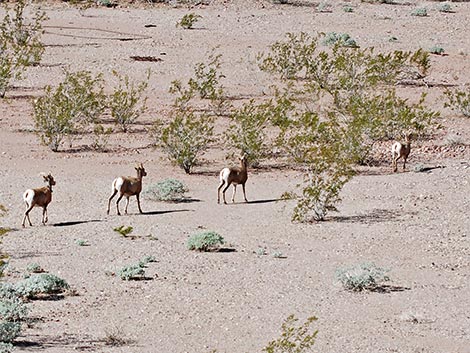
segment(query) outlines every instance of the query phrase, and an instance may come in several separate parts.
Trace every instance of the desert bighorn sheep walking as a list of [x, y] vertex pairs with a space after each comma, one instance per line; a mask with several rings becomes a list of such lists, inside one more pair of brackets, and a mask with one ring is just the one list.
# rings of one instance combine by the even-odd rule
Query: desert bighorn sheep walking
[[400, 158], [403, 158], [403, 170], [405, 170], [406, 164], [407, 159], [410, 153], [411, 147], [411, 136], [413, 136], [409, 133], [405, 135], [405, 143], [397, 142], [395, 142], [392, 146], [391, 150], [392, 154], [392, 166], [393, 172], [397, 172], [397, 163]]
[[236, 194], [236, 188], [238, 184], [242, 185], [245, 202], [248, 202], [246, 195], [245, 188], [245, 184], [248, 178], [247, 169], [247, 156], [248, 155], [244, 154], [239, 158], [240, 162], [240, 168], [225, 168], [221, 171], [219, 176], [220, 180], [220, 183], [218, 187], [218, 203], [220, 203], [220, 191], [223, 186], [223, 200], [225, 204], [227, 203], [225, 197], [225, 193], [229, 186], [233, 183], [233, 189], [232, 202], [234, 202], [235, 192]]
[[47, 205], [51, 202], [52, 198], [52, 186], [56, 184], [54, 179], [50, 172], [46, 175], [42, 174], [44, 180], [48, 185], [41, 188], [29, 189], [24, 192], [23, 197], [24, 202], [26, 203], [27, 209], [24, 214], [24, 217], [22, 222], [22, 226], [25, 227], [25, 222], [28, 218], [29, 225], [32, 226], [29, 215], [30, 211], [36, 206], [44, 208], [43, 209], [42, 224], [44, 225], [48, 222]]
[[125, 214], [127, 214], [128, 207], [129, 201], [130, 196], [136, 195], [139, 212], [143, 213], [141, 209], [140, 202], [140, 193], [142, 190], [142, 178], [147, 175], [142, 163], [141, 163], [135, 167], [137, 173], [137, 177], [119, 177], [113, 180], [112, 187], [113, 193], [109, 199], [108, 204], [107, 213], [109, 216], [111, 200], [119, 191], [120, 195], [116, 202], [117, 214], [121, 215], [119, 208], [119, 203], [123, 196], [126, 196], [127, 200], [125, 210]]

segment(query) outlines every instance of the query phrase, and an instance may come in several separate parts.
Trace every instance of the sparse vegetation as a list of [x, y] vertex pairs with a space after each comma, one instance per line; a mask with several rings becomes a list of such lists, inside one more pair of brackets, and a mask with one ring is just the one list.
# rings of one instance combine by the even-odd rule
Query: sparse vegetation
[[185, 172], [189, 174], [194, 166], [198, 161], [200, 154], [205, 151], [212, 140], [214, 119], [203, 114], [199, 115], [192, 111], [188, 110], [183, 111], [177, 110], [173, 112], [173, 118], [166, 127], [160, 119], [155, 122], [152, 132], [156, 142], [155, 144], [163, 149], [166, 153], [170, 161], [182, 168]]
[[445, 107], [449, 107], [453, 110], [458, 111], [466, 117], [470, 117], [470, 86], [465, 90], [445, 90], [445, 94], [447, 98], [447, 102], [445, 103]]
[[439, 4], [437, 8], [439, 12], [447, 13], [451, 13], [454, 12], [452, 7], [451, 4], [447, 3], [441, 3], [443, 4]]
[[139, 264], [134, 264], [136, 265], [128, 265], [121, 268], [118, 272], [119, 277], [123, 280], [129, 281], [130, 280], [134, 280], [143, 278], [145, 275], [145, 271], [144, 267]]
[[113, 230], [122, 236], [125, 237], [129, 235], [133, 232], [133, 227], [131, 226], [127, 226], [121, 225], [121, 226], [113, 228]]
[[142, 195], [147, 198], [151, 200], [160, 201], [167, 201], [176, 202], [181, 201], [185, 199], [185, 194], [188, 190], [186, 186], [180, 181], [176, 179], [171, 178], [167, 178], [155, 184], [148, 185], [143, 192]]
[[139, 262], [139, 266], [142, 267], [146, 267], [148, 263], [155, 262], [156, 262], [156, 260], [155, 256], [151, 255], [146, 255], [148, 256], [144, 256]]
[[46, 18], [45, 12], [39, 10], [33, 15], [26, 18], [24, 14], [27, 3], [23, 0], [15, 2], [13, 10], [7, 11], [0, 26], [0, 98], [4, 97], [11, 79], [21, 79], [27, 67], [40, 62], [45, 47], [41, 41], [41, 35], [43, 34], [42, 23]]
[[374, 264], [365, 262], [350, 268], [341, 268], [336, 271], [336, 279], [342, 284], [345, 289], [352, 291], [375, 290], [382, 282], [389, 281], [389, 277], [387, 276], [388, 270], [378, 267]]
[[123, 132], [127, 132], [130, 125], [134, 123], [146, 110], [146, 103], [147, 97], [143, 97], [143, 93], [147, 89], [150, 76], [150, 71], [147, 71], [147, 76], [144, 81], [137, 83], [130, 80], [129, 76], [122, 76], [115, 72], [112, 73], [118, 78], [119, 82], [118, 86], [110, 96], [108, 104], [111, 112], [111, 115], [115, 122]]
[[74, 242], [79, 246], [88, 246], [89, 244], [86, 240], [80, 239], [78, 239]]
[[412, 9], [411, 16], [422, 17], [427, 17], [428, 15], [427, 9], [423, 7], [419, 8]]
[[39, 274], [33, 274], [27, 278], [15, 284], [14, 289], [18, 294], [24, 297], [29, 298], [33, 298], [42, 295], [49, 295], [61, 293], [70, 288], [66, 281], [60, 278], [55, 275], [46, 273], [41, 273]]
[[31, 263], [27, 265], [26, 270], [27, 272], [32, 273], [41, 273], [45, 272], [44, 270], [39, 264], [35, 263]]
[[190, 236], [187, 242], [187, 248], [190, 250], [204, 251], [205, 252], [214, 250], [225, 243], [224, 238], [219, 234], [213, 231], [205, 231], [203, 232], [197, 233]]
[[328, 32], [323, 40], [323, 44], [329, 46], [333, 46], [337, 44], [344, 47], [349, 47], [354, 48], [358, 47], [358, 46], [355, 40], [347, 33], [342, 33]]
[[176, 25], [177, 27], [181, 27], [185, 29], [193, 29], [194, 24], [200, 19], [203, 17], [199, 15], [194, 13], [189, 13], [187, 14], [186, 14], [178, 21]]
[[290, 315], [282, 325], [282, 330], [281, 337], [270, 342], [262, 351], [268, 353], [295, 353], [310, 352], [313, 345], [314, 345], [318, 330], [312, 330], [311, 325], [318, 319], [315, 317], [310, 317], [302, 324], [298, 326], [298, 320], [294, 315]]
[[434, 46], [430, 48], [429, 51], [432, 54], [439, 55], [443, 55], [445, 51], [441, 46]]

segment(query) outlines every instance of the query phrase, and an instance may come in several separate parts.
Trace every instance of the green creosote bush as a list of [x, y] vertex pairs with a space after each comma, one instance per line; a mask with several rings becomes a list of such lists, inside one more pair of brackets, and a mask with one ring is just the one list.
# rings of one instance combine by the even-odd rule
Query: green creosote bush
[[48, 295], [61, 293], [70, 288], [66, 281], [62, 279], [55, 275], [46, 273], [39, 274], [34, 274], [27, 278], [22, 281], [18, 282], [14, 287], [15, 291], [20, 295], [27, 298], [33, 298], [39, 295]]
[[109, 141], [109, 137], [110, 139], [112, 132], [113, 134], [113, 129], [110, 127], [106, 128], [102, 125], [98, 123], [94, 123], [93, 134], [93, 141], [91, 146], [94, 150], [99, 151], [106, 151]]
[[113, 70], [113, 74], [118, 78], [119, 82], [118, 86], [110, 96], [108, 102], [112, 117], [115, 123], [120, 127], [123, 132], [127, 132], [129, 128], [129, 125], [133, 124], [147, 109], [146, 105], [147, 97], [143, 97], [143, 93], [147, 89], [150, 76], [150, 69], [147, 73], [147, 76], [145, 80], [139, 83], [131, 82], [128, 76], [122, 76]]
[[202, 18], [202, 16], [194, 13], [190, 13], [186, 14], [177, 22], [176, 27], [181, 27], [185, 29], [193, 29], [194, 24], [200, 19]]
[[[422, 50], [411, 52], [394, 51], [390, 53], [375, 53], [373, 48], [347, 48], [337, 41], [330, 50], [321, 50], [317, 44], [323, 35], [311, 36], [305, 33], [295, 34], [288, 33], [286, 40], [274, 43], [269, 52], [258, 56], [259, 65], [262, 70], [279, 75], [284, 81], [283, 92], [276, 91], [275, 115], [270, 122], [281, 131], [277, 139], [277, 146], [287, 154], [296, 165], [304, 170], [304, 182], [298, 185], [301, 191], [296, 198], [297, 204], [294, 209], [293, 220], [298, 221], [324, 220], [328, 211], [335, 210], [335, 204], [340, 201], [340, 190], [351, 177], [354, 163], [364, 163], [374, 143], [410, 128], [421, 135], [428, 133], [436, 127], [439, 113], [426, 109], [423, 95], [418, 103], [412, 104], [396, 96], [395, 87], [399, 80], [415, 72], [424, 75], [429, 68], [429, 53]], [[314, 107], [324, 98], [331, 102], [319, 114]]]
[[354, 291], [373, 290], [380, 286], [381, 283], [390, 280], [387, 274], [390, 271], [379, 267], [374, 264], [365, 262], [350, 268], [341, 268], [336, 271], [336, 278], [343, 286], [346, 290]]
[[427, 17], [428, 15], [427, 9], [425, 8], [415, 8], [417, 9], [413, 9], [411, 13], [411, 16], [422, 17]]
[[175, 110], [172, 115], [172, 119], [167, 126], [160, 120], [156, 120], [152, 130], [152, 134], [155, 140], [155, 145], [161, 147], [171, 162], [180, 167], [189, 174], [194, 166], [198, 161], [200, 155], [207, 149], [209, 144], [213, 139], [214, 119], [204, 114], [198, 114], [189, 110]]
[[443, 48], [440, 46], [434, 46], [430, 48], [429, 51], [432, 54], [439, 55], [443, 55], [445, 52], [444, 48]]
[[202, 251], [204, 252], [216, 250], [219, 246], [225, 244], [224, 238], [219, 234], [213, 231], [206, 231], [197, 233], [190, 236], [187, 241], [187, 248], [190, 250]]
[[355, 40], [347, 33], [342, 33], [330, 32], [325, 35], [323, 42], [324, 45], [331, 46], [338, 44], [344, 47], [357, 48], [358, 46]]
[[444, 106], [449, 107], [453, 110], [458, 111], [466, 117], [470, 117], [470, 86], [465, 90], [467, 91], [461, 90], [452, 90], [448, 89], [443, 93], [447, 96], [447, 101]]
[[54, 89], [50, 86], [45, 86], [45, 95], [37, 99], [33, 102], [34, 120], [37, 133], [42, 143], [49, 147], [54, 152], [58, 151], [65, 138], [71, 139], [74, 134], [84, 130], [90, 123], [95, 123], [105, 108], [105, 96], [103, 92], [103, 81], [101, 75], [94, 77], [87, 71], [81, 71], [73, 73], [66, 72], [65, 79]]
[[131, 226], [127, 226], [121, 225], [121, 226], [113, 228], [114, 231], [118, 233], [122, 236], [125, 237], [129, 235], [133, 232], [133, 227]]
[[312, 323], [318, 319], [315, 317], [310, 317], [302, 324], [298, 326], [298, 320], [294, 315], [290, 315], [281, 326], [282, 330], [281, 337], [270, 342], [262, 351], [268, 353], [294, 353], [311, 352], [311, 347], [314, 345], [318, 330], [311, 329]]
[[176, 179], [171, 178], [167, 178], [155, 184], [147, 185], [145, 189], [142, 193], [142, 196], [148, 199], [158, 201], [170, 201], [174, 202], [181, 201], [185, 199], [185, 194], [188, 190], [186, 186], [180, 181]]
[[145, 275], [145, 271], [143, 267], [138, 264], [134, 264], [136, 265], [128, 265], [121, 268], [118, 272], [119, 277], [123, 280], [129, 281], [130, 280], [134, 280], [143, 278]]
[[39, 264], [35, 263], [31, 263], [27, 265], [26, 270], [27, 272], [32, 273], [41, 273], [45, 272], [44, 270]]
[[42, 23], [46, 18], [45, 12], [39, 10], [30, 18], [26, 19], [24, 15], [24, 11], [26, 7], [26, 2], [22, 0], [15, 2], [13, 10], [7, 10], [2, 22], [0, 24], [0, 98], [4, 97], [11, 79], [21, 79], [27, 67], [39, 63], [42, 57], [44, 50], [44, 46], [41, 41], [41, 35], [43, 34]]

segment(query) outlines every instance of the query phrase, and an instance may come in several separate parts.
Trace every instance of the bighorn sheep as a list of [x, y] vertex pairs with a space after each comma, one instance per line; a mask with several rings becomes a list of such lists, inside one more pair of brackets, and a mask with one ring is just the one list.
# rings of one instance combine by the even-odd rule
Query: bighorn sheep
[[392, 146], [391, 150], [392, 154], [392, 166], [393, 172], [397, 172], [397, 163], [400, 158], [403, 158], [403, 170], [405, 170], [406, 164], [407, 159], [410, 153], [411, 147], [411, 140], [412, 134], [409, 133], [405, 135], [405, 143], [397, 142], [395, 142]]
[[51, 202], [52, 198], [52, 186], [56, 184], [54, 179], [50, 172], [46, 175], [42, 174], [44, 180], [48, 185], [44, 187], [40, 188], [30, 189], [26, 190], [23, 195], [23, 199], [26, 204], [27, 208], [22, 222], [22, 226], [25, 227], [25, 222], [27, 218], [31, 227], [32, 225], [29, 215], [30, 211], [36, 206], [44, 208], [43, 209], [42, 224], [44, 225], [48, 222], [47, 205]]
[[225, 168], [221, 171], [219, 176], [220, 180], [220, 183], [218, 187], [218, 203], [220, 203], [220, 191], [223, 186], [223, 200], [226, 205], [227, 203], [225, 197], [225, 192], [232, 183], [234, 188], [233, 187], [232, 203], [234, 200], [237, 185], [240, 184], [242, 185], [245, 202], [248, 202], [246, 195], [245, 188], [245, 184], [248, 178], [247, 169], [247, 156], [248, 155], [244, 154], [239, 158], [240, 162], [240, 168]]
[[142, 163], [141, 163], [135, 167], [137, 173], [137, 177], [119, 177], [113, 180], [112, 187], [113, 193], [109, 199], [108, 204], [107, 213], [109, 216], [110, 208], [110, 202], [119, 191], [120, 195], [116, 202], [117, 214], [121, 215], [119, 208], [119, 203], [123, 196], [126, 196], [127, 200], [125, 210], [125, 214], [127, 214], [128, 207], [129, 201], [130, 196], [136, 195], [139, 212], [143, 213], [141, 209], [140, 202], [140, 193], [142, 190], [142, 178], [147, 175]]

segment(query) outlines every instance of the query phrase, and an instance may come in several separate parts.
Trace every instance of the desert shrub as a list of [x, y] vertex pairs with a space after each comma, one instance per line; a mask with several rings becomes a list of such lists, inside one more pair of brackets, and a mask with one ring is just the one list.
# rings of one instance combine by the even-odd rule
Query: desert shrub
[[343, 11], [347, 13], [351, 13], [355, 11], [354, 10], [352, 6], [346, 5], [344, 6], [343, 7]]
[[379, 267], [372, 263], [361, 263], [361, 264], [348, 268], [341, 268], [336, 271], [336, 279], [342, 284], [345, 289], [353, 291], [374, 290], [384, 281], [389, 281], [389, 278], [386, 274], [390, 271]]
[[12, 296], [7, 298], [0, 298], [0, 316], [1, 320], [11, 322], [16, 322], [24, 320], [28, 316], [29, 311], [24, 302], [18, 297]]
[[187, 248], [190, 250], [205, 251], [203, 252], [215, 250], [218, 246], [226, 243], [221, 235], [213, 231], [205, 231], [198, 233], [194, 234], [189, 237], [187, 243]]
[[172, 120], [166, 127], [160, 119], [156, 121], [152, 130], [152, 133], [155, 139], [155, 144], [163, 149], [167, 155], [168, 159], [183, 169], [188, 175], [196, 163], [201, 153], [205, 151], [212, 140], [214, 125], [214, 119], [203, 114], [199, 115], [192, 111], [188, 110], [177, 110], [173, 112]]
[[145, 271], [143, 267], [138, 264], [134, 265], [128, 265], [121, 268], [118, 272], [119, 277], [123, 280], [134, 280], [142, 278], [145, 276]]
[[443, 4], [439, 4], [437, 9], [438, 9], [439, 12], [449, 13], [453, 12], [453, 10], [452, 6], [448, 3], [441, 3]]
[[121, 225], [121, 226], [113, 228], [113, 230], [122, 236], [125, 237], [132, 233], [133, 231], [133, 227], [131, 226], [127, 226]]
[[43, 32], [42, 27], [42, 23], [46, 18], [45, 12], [37, 11], [30, 19], [26, 20], [24, 13], [26, 2], [22, 0], [16, 2], [12, 11], [7, 11], [0, 26], [0, 97], [4, 98], [9, 83], [11, 79], [20, 79], [26, 67], [38, 63], [41, 59], [44, 50], [44, 46], [40, 40]]
[[119, 80], [118, 87], [114, 89], [114, 92], [110, 95], [108, 104], [111, 111], [111, 115], [115, 122], [121, 129], [123, 132], [127, 132], [130, 124], [133, 124], [146, 110], [146, 101], [148, 99], [143, 97], [143, 92], [147, 89], [150, 76], [150, 71], [148, 71], [146, 79], [140, 83], [131, 82], [128, 76], [121, 76], [116, 72], [112, 72]]
[[262, 248], [258, 248], [256, 251], [256, 254], [259, 256], [263, 256], [267, 255], [267, 253], [266, 249]]
[[411, 15], [412, 16], [420, 17], [424, 17], [428, 16], [427, 9], [422, 7], [420, 8], [416, 8], [412, 10]]
[[176, 25], [177, 27], [181, 27], [185, 29], [192, 29], [194, 25], [198, 20], [202, 18], [203, 17], [199, 15], [194, 13], [190, 13], [186, 14], [178, 21]]
[[253, 99], [250, 102], [245, 104], [240, 108], [233, 111], [230, 115], [231, 122], [228, 129], [225, 133], [226, 142], [229, 147], [234, 150], [240, 151], [247, 154], [251, 165], [256, 166], [264, 159], [268, 156], [270, 144], [267, 139], [266, 129], [270, 126], [270, 122], [273, 115], [272, 111], [273, 107], [271, 102], [256, 105]]
[[86, 240], [80, 239], [78, 239], [74, 242], [79, 246], [89, 246], [89, 244]]
[[27, 265], [26, 270], [27, 272], [32, 273], [40, 273], [44, 272], [44, 270], [39, 264], [35, 263], [31, 263]]
[[272, 255], [274, 258], [278, 258], [279, 259], [284, 258], [283, 253], [279, 251], [275, 251]]
[[155, 256], [151, 255], [146, 255], [148, 256], [144, 256], [139, 262], [138, 265], [143, 268], [147, 266], [147, 264], [152, 262], [156, 262], [156, 260]]
[[27, 298], [31, 298], [35, 297], [39, 295], [48, 295], [60, 293], [70, 288], [66, 281], [52, 274], [44, 273], [39, 274], [34, 274], [22, 281], [17, 283], [14, 288], [17, 293], [22, 296]]
[[328, 33], [327, 33], [323, 41], [324, 46], [325, 45], [332, 46], [336, 44], [339, 44], [340, 46], [353, 48], [358, 47], [358, 46], [356, 42], [353, 38], [351, 38], [349, 34], [345, 33], [340, 33], [330, 32]]
[[303, 324], [299, 325], [296, 323], [299, 321], [294, 315], [290, 315], [282, 325], [282, 330], [281, 337], [270, 342], [262, 351], [268, 353], [295, 353], [310, 352], [313, 345], [314, 345], [318, 330], [312, 330], [311, 324], [318, 319], [315, 317], [309, 317]]
[[332, 12], [332, 5], [329, 3], [325, 1], [321, 2], [317, 5], [317, 11], [323, 13], [328, 12]]
[[0, 353], [10, 353], [14, 351], [14, 346], [10, 343], [0, 342]]
[[457, 110], [466, 117], [470, 117], [470, 86], [466, 91], [462, 90], [445, 90], [445, 94], [447, 98], [447, 102], [445, 103], [445, 107], [449, 107], [453, 110]]
[[103, 91], [103, 84], [101, 76], [92, 77], [90, 72], [84, 71], [73, 73], [67, 72], [64, 80], [55, 90], [50, 86], [45, 86], [45, 95], [35, 100], [33, 104], [34, 114], [34, 120], [38, 136], [43, 144], [47, 145], [52, 151], [57, 151], [65, 138], [70, 137], [90, 123], [95, 122], [104, 110], [105, 97]]
[[10, 343], [18, 336], [19, 336], [21, 329], [21, 324], [17, 322], [1, 321], [0, 322], [0, 342], [6, 343]]
[[434, 46], [430, 48], [429, 51], [431, 54], [440, 55], [444, 54], [445, 50], [440, 46]]
[[145, 189], [142, 194], [145, 197], [152, 200], [161, 201], [180, 201], [185, 199], [184, 193], [188, 191], [187, 187], [180, 181], [176, 179], [168, 178], [154, 184], [148, 185]]
[[93, 141], [91, 146], [94, 150], [99, 151], [105, 151], [106, 149], [113, 130], [111, 127], [106, 128], [102, 125], [98, 123], [95, 123], [93, 130]]

